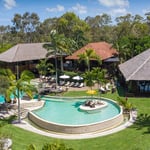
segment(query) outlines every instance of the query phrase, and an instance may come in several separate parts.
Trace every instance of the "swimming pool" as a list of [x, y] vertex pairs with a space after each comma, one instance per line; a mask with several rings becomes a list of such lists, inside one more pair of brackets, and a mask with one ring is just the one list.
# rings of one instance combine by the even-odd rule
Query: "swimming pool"
[[[44, 107], [29, 113], [29, 119], [33, 121], [35, 123], [43, 128], [49, 129], [53, 131], [63, 132], [66, 131], [70, 133], [79, 133], [92, 132], [100, 129], [104, 131], [104, 128], [109, 128], [120, 123], [123, 119], [122, 112], [121, 108], [113, 101], [108, 99], [102, 99], [102, 101], [106, 101], [108, 104], [108, 106], [95, 113], [88, 113], [79, 109], [79, 106], [83, 104], [87, 99], [88, 98], [77, 98], [79, 99], [73, 98], [46, 98]], [[111, 124], [110, 122], [111, 119]]]
[[4, 97], [1, 95], [0, 96], [0, 103], [4, 103], [5, 101]]

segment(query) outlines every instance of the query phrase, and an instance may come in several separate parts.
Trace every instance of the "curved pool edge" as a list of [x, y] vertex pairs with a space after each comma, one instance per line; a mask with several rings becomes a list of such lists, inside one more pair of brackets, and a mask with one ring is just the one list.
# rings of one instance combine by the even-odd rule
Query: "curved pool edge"
[[[124, 119], [122, 111], [122, 109], [120, 106], [120, 113], [114, 117], [110, 119], [102, 121], [97, 123], [82, 125], [66, 125], [58, 124], [44, 120], [35, 115], [34, 113], [30, 111], [28, 114], [28, 116], [29, 120], [30, 120], [38, 126], [44, 129], [51, 131], [60, 133], [73, 134], [81, 134], [94, 132], [101, 131], [101, 132], [112, 129], [113, 128], [118, 126], [123, 123]], [[112, 101], [117, 104], [114, 100], [107, 98], [102, 98], [104, 99]]]

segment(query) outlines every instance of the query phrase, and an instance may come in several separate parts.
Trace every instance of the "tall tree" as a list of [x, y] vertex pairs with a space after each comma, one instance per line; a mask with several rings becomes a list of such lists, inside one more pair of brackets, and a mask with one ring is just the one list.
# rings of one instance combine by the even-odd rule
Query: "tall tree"
[[16, 31], [18, 37], [19, 36], [20, 38], [23, 37], [25, 43], [26, 42], [33, 42], [34, 36], [36, 29], [39, 25], [40, 21], [39, 23], [39, 18], [37, 14], [35, 13], [31, 13], [31, 14], [28, 12], [24, 13], [23, 15], [17, 14], [15, 14], [13, 19], [12, 20], [14, 27], [14, 31]]
[[84, 23], [86, 22], [82, 20], [73, 13], [72, 12], [68, 12], [66, 13], [59, 18], [58, 19], [56, 26], [56, 28], [59, 34], [64, 34], [65, 37], [68, 38], [72, 39], [77, 43], [78, 47], [79, 48], [80, 48], [85, 45], [89, 41], [90, 37], [89, 27], [88, 24]]

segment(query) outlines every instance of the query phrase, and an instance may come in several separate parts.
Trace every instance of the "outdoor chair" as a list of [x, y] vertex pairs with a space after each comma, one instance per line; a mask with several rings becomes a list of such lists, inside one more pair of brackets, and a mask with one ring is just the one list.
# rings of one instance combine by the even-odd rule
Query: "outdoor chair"
[[105, 88], [102, 86], [101, 86], [99, 90], [100, 93], [105, 94], [107, 92]]
[[107, 91], [111, 91], [110, 84], [111, 83], [107, 83], [105, 87]]
[[69, 86], [72, 87], [73, 87], [75, 83], [73, 82], [71, 82]]
[[65, 81], [60, 81], [59, 84], [61, 86], [65, 85]]
[[79, 86], [79, 82], [76, 82], [74, 85], [74, 87], [78, 87]]
[[69, 86], [70, 85], [70, 81], [66, 81], [68, 82], [64, 85], [66, 86]]
[[84, 86], [84, 83], [80, 83], [78, 87], [81, 88]]

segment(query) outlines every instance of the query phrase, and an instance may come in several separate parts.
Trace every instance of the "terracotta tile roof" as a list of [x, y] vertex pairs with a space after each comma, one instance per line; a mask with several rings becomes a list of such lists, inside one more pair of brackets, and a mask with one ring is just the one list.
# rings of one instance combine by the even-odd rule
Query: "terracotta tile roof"
[[104, 42], [97, 42], [93, 43], [90, 43], [78, 50], [71, 55], [65, 58], [68, 59], [72, 59], [76, 60], [74, 59], [79, 59], [78, 55], [85, 52], [86, 49], [90, 48], [94, 50], [96, 54], [100, 56], [101, 60], [103, 60], [107, 59], [116, 55], [118, 55], [118, 53], [116, 49], [112, 48], [112, 45], [108, 43]]

